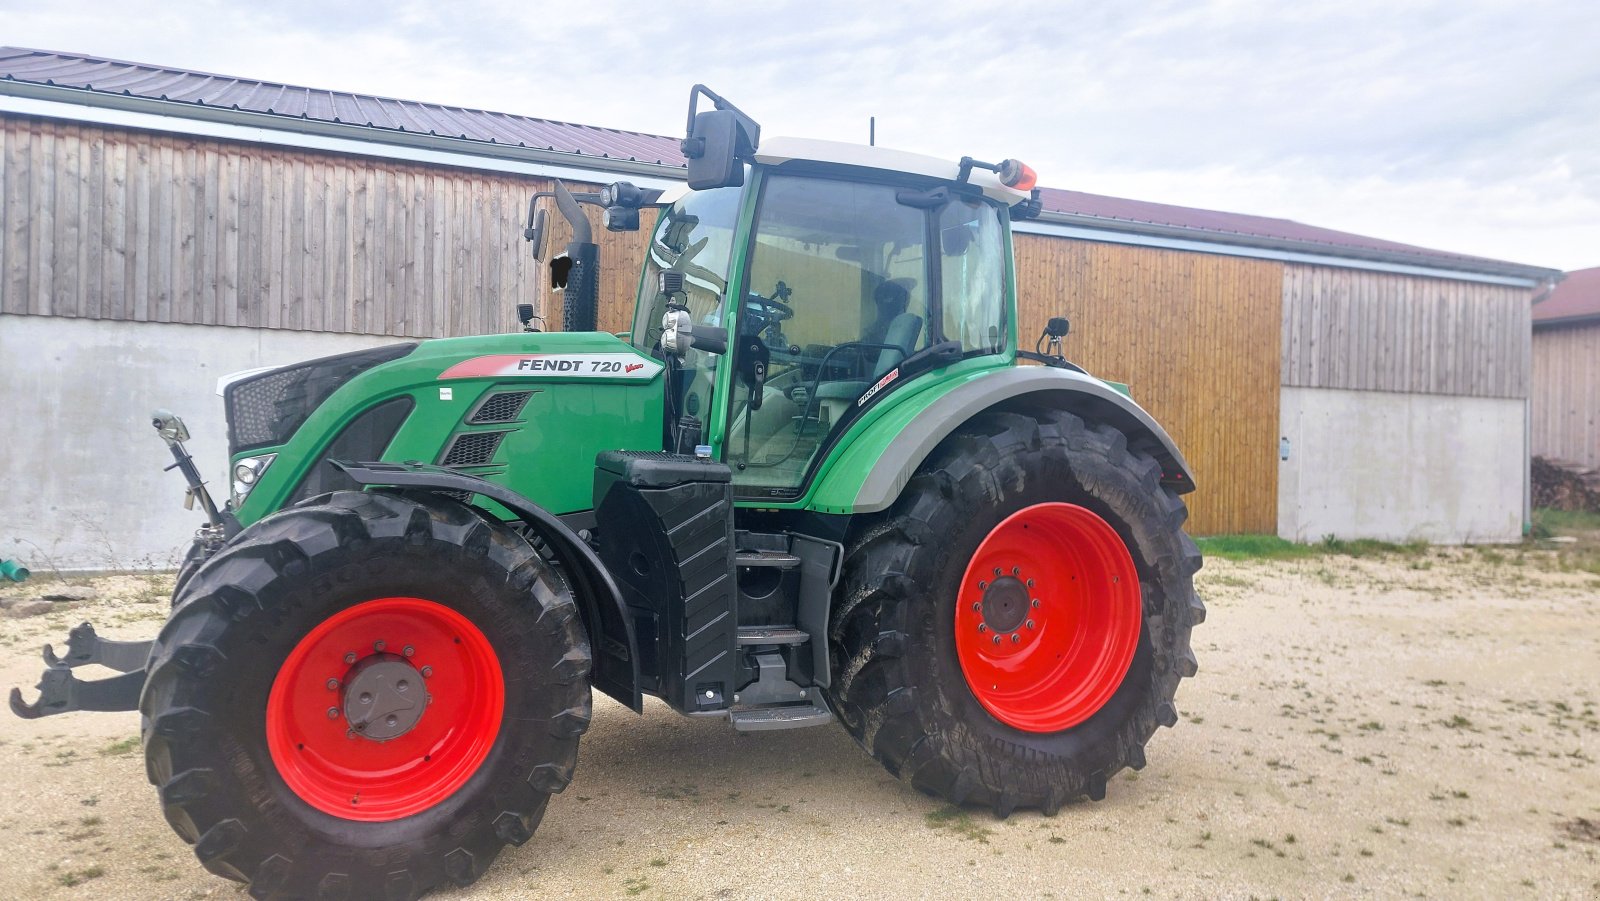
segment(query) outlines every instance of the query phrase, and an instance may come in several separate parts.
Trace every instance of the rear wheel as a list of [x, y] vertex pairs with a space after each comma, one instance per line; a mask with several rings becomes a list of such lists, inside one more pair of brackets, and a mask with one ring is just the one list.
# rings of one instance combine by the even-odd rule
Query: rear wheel
[[1144, 766], [1144, 746], [1158, 726], [1176, 723], [1175, 692], [1180, 679], [1197, 671], [1188, 636], [1205, 612], [1191, 585], [1200, 555], [1182, 530], [1186, 508], [1160, 481], [1160, 468], [1150, 455], [1129, 451], [1121, 432], [1062, 413], [987, 413], [952, 436], [917, 473], [889, 513], [864, 525], [853, 542], [830, 630], [834, 706], [849, 732], [893, 774], [953, 803], [982, 803], [1004, 816], [1022, 806], [1054, 812], [1070, 798], [1103, 798], [1108, 778], [1123, 768]]
[[412, 898], [448, 881], [463, 886], [479, 877], [505, 843], [520, 844], [532, 836], [549, 798], [571, 781], [578, 741], [590, 718], [589, 646], [570, 591], [559, 575], [510, 529], [448, 499], [351, 492], [325, 496], [268, 518], [242, 533], [189, 579], [154, 648], [142, 703], [147, 768], [170, 822], [211, 872], [246, 882], [257, 897]]

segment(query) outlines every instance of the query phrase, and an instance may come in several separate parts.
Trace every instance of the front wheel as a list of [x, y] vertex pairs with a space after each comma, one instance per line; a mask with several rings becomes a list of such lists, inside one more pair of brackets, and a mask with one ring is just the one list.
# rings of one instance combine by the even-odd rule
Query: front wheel
[[1182, 529], [1186, 508], [1161, 482], [1159, 465], [1149, 455], [1129, 450], [1121, 432], [1064, 413], [986, 413], [951, 436], [916, 474], [891, 510], [860, 528], [849, 554], [830, 629], [834, 706], [849, 733], [891, 772], [922, 790], [956, 803], [985, 803], [1001, 817], [1022, 806], [1051, 812], [1076, 797], [1104, 798], [1107, 780], [1124, 767], [1142, 768], [1145, 745], [1158, 726], [1176, 723], [1175, 692], [1180, 679], [1197, 672], [1188, 637], [1205, 612], [1191, 584], [1201, 557]]
[[141, 705], [147, 773], [159, 790], [166, 817], [211, 872], [248, 883], [256, 897], [414, 898], [445, 882], [464, 885], [480, 877], [504, 844], [526, 842], [542, 817], [550, 795], [568, 784], [590, 712], [590, 648], [569, 588], [517, 533], [451, 500], [343, 491], [271, 516], [245, 531], [186, 581], [174, 613], [154, 646]]

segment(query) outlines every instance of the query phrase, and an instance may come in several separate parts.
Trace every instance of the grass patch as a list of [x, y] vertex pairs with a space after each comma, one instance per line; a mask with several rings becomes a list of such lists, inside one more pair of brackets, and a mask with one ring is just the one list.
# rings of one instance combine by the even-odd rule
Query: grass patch
[[1236, 561], [1308, 559], [1329, 556], [1366, 557], [1390, 555], [1417, 556], [1426, 552], [1430, 546], [1424, 542], [1412, 542], [1403, 544], [1367, 539], [1346, 540], [1329, 535], [1316, 544], [1299, 544], [1272, 535], [1249, 534], [1206, 537], [1195, 540], [1205, 556]]
[[99, 753], [103, 756], [121, 756], [132, 752], [140, 748], [140, 739], [136, 736], [108, 744], [100, 749]]
[[88, 881], [105, 875], [105, 868], [99, 865], [93, 865], [88, 867], [58, 874], [56, 882], [60, 885], [66, 887], [73, 887]]
[[949, 806], [926, 814], [925, 821], [929, 828], [948, 832], [964, 839], [986, 844], [993, 831], [976, 823], [962, 810], [953, 806]]
[[1600, 532], [1600, 513], [1581, 511], [1570, 511], [1547, 508], [1539, 508], [1533, 511], [1533, 530], [1535, 537], [1548, 537], [1552, 535], [1580, 532]]
[[1600, 514], [1589, 512], [1560, 510], [1541, 508], [1534, 511], [1531, 537], [1538, 541], [1560, 536], [1565, 540], [1557, 547], [1557, 562], [1560, 569], [1600, 575]]

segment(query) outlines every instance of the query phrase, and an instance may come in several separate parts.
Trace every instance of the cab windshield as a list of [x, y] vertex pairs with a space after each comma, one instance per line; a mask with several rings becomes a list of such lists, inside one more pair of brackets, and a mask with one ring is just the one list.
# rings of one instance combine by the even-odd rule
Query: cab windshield
[[686, 304], [695, 323], [716, 324], [726, 287], [741, 192], [739, 188], [723, 188], [689, 193], [662, 212], [649, 246], [630, 341], [639, 351], [660, 357], [659, 339], [667, 298], [659, 293], [659, 274], [663, 271], [683, 272], [687, 297]]
[[[676, 295], [673, 300], [686, 306], [694, 324], [719, 326], [733, 247], [741, 193], [740, 188], [723, 188], [689, 193], [662, 212], [649, 246], [629, 341], [641, 352], [665, 360], [660, 344], [661, 322], [669, 299], [659, 291], [662, 271], [681, 272], [686, 296]], [[693, 453], [696, 446], [709, 442], [706, 425], [714, 394], [719, 356], [691, 348], [678, 364], [670, 366], [667, 388], [667, 420], [664, 424], [663, 447], [678, 453]]]

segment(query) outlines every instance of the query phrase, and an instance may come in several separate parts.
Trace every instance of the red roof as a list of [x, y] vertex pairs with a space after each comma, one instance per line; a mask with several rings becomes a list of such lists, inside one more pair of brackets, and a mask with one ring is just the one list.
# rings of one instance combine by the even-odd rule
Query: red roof
[[[395, 134], [428, 135], [492, 145], [683, 168], [677, 138], [459, 107], [294, 86], [167, 67], [29, 49], [0, 47], [0, 94], [6, 82], [49, 86], [78, 92], [78, 102], [93, 104], [96, 97], [124, 97], [320, 122]], [[1046, 211], [1098, 221], [1091, 224], [1137, 232], [1156, 229], [1202, 241], [1218, 241], [1348, 257], [1366, 257], [1419, 265], [1538, 279], [1554, 276], [1552, 270], [1424, 248], [1307, 225], [1285, 219], [1198, 209], [1055, 189], [1043, 189], [1041, 198]]]
[[684, 166], [675, 138], [457, 107], [310, 88], [151, 65], [20, 48], [0, 47], [0, 80], [58, 86], [94, 92], [335, 123], [375, 129], [454, 138], [617, 159]]
[[1535, 322], [1553, 322], [1600, 318], [1600, 267], [1596, 267], [1567, 273], [1564, 280], [1557, 285], [1547, 298], [1534, 305], [1532, 317]]
[[1462, 264], [1496, 264], [1498, 260], [1430, 249], [1304, 224], [1287, 219], [1192, 208], [1064, 190], [1044, 188], [1041, 197], [1046, 210], [1134, 223], [1140, 223], [1288, 242], [1326, 245], [1329, 253], [1335, 255], [1341, 250], [1359, 250], [1403, 255]]

